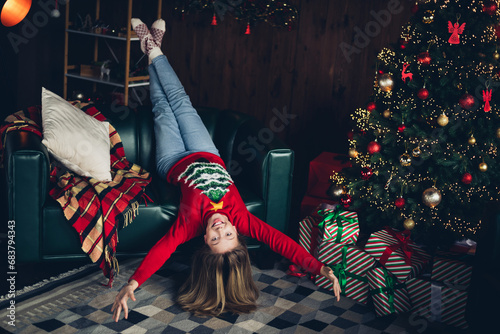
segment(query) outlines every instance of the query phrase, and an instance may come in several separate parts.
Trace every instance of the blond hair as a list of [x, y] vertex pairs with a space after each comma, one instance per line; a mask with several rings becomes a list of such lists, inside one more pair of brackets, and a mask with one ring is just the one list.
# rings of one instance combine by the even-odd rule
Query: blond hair
[[260, 293], [253, 280], [249, 255], [243, 239], [239, 237], [240, 243], [231, 251], [224, 253], [213, 253], [206, 244], [197, 252], [193, 258], [190, 276], [180, 289], [177, 301], [184, 310], [199, 316], [217, 316], [224, 312], [230, 312], [240, 314], [253, 312], [257, 309], [256, 301]]

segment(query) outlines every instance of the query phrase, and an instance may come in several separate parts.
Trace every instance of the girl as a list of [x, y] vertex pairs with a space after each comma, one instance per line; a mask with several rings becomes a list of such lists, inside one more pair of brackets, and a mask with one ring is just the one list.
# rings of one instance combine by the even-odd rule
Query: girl
[[158, 173], [165, 176], [170, 183], [180, 186], [182, 197], [177, 219], [164, 237], [156, 243], [115, 299], [112, 309], [114, 321], [118, 321], [122, 308], [128, 319], [128, 297], [135, 301], [134, 291], [163, 265], [179, 245], [198, 235], [204, 235], [205, 245], [194, 257], [190, 277], [181, 288], [177, 301], [183, 309], [198, 315], [217, 316], [223, 312], [248, 313], [255, 310], [259, 291], [253, 281], [249, 255], [241, 235], [249, 236], [267, 244], [275, 251], [311, 273], [324, 275], [332, 281], [336, 298], [340, 298], [340, 286], [332, 270], [318, 261], [292, 239], [257, 218], [248, 212], [208, 133], [179, 80], [160, 48], [166, 22], [159, 20], [153, 23], [151, 31], [138, 19], [132, 19], [131, 23], [141, 42], [141, 49], [149, 56], [150, 95], [153, 106], [156, 142], [156, 156]]

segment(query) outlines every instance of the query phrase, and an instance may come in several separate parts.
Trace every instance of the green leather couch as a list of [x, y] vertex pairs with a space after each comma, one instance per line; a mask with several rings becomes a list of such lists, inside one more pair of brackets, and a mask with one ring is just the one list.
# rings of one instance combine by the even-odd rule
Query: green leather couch
[[[76, 231], [65, 220], [59, 204], [49, 197], [49, 155], [40, 138], [31, 133], [14, 131], [7, 134], [4, 161], [6, 177], [9, 219], [15, 221], [16, 233], [16, 263], [82, 259], [88, 256], [82, 252]], [[294, 158], [294, 153], [275, 136], [271, 136], [255, 119], [247, 115], [233, 111], [198, 108], [199, 113], [214, 141], [249, 211], [279, 230], [287, 233], [290, 204]], [[155, 203], [140, 203], [139, 214], [133, 223], [119, 231], [117, 253], [121, 258], [125, 255], [144, 255], [160, 239], [175, 220], [180, 196], [180, 191], [156, 175], [155, 160], [155, 143], [151, 107], [140, 107], [136, 111], [123, 106], [99, 106], [98, 108], [116, 129], [121, 137], [128, 160], [142, 166], [152, 173], [153, 179], [145, 192]], [[254, 240], [248, 240], [249, 248], [260, 248], [259, 243]], [[263, 143], [259, 138], [265, 138]]]

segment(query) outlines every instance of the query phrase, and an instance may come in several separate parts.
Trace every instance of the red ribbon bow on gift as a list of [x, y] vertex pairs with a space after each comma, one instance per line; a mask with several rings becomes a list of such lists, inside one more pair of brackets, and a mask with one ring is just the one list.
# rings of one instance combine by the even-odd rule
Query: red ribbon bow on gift
[[390, 255], [397, 249], [401, 249], [403, 253], [405, 262], [407, 265], [411, 265], [411, 259], [413, 250], [409, 244], [410, 240], [410, 231], [406, 230], [402, 232], [395, 231], [390, 227], [385, 227], [384, 230], [397, 240], [397, 243], [386, 248], [379, 261], [381, 264], [385, 265]]

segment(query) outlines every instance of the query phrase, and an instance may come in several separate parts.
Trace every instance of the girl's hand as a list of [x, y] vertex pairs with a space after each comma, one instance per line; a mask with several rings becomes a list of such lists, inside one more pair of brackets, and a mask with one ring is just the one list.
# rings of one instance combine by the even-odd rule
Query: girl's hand
[[128, 298], [133, 299], [131, 300], [136, 301], [133, 291], [138, 287], [138, 282], [132, 279], [129, 283], [122, 288], [116, 297], [113, 305], [111, 310], [113, 313], [113, 318], [116, 323], [119, 319], [120, 314], [122, 309], [124, 310], [124, 318], [127, 319], [128, 317], [128, 309], [127, 302]]
[[321, 275], [322, 275], [326, 277], [332, 282], [333, 286], [333, 291], [338, 301], [340, 300], [340, 296], [341, 290], [338, 279], [337, 278], [334, 274], [332, 269], [331, 268], [327, 266], [323, 266], [320, 271]]

